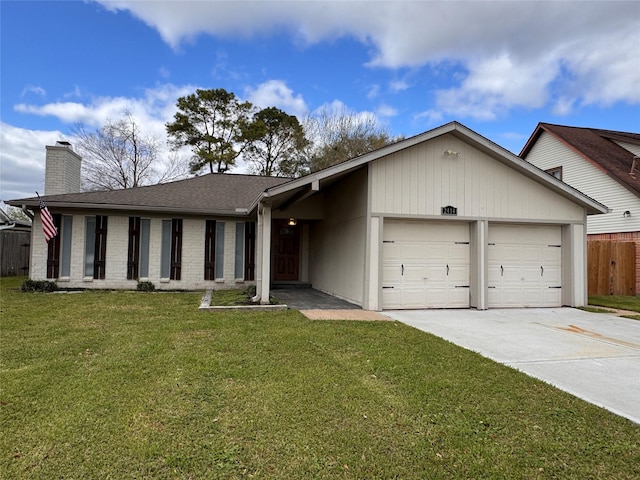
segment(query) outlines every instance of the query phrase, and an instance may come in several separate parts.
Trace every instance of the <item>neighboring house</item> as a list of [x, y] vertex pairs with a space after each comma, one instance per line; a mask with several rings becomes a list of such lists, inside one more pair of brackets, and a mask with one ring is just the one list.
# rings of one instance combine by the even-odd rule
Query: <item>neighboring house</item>
[[[578, 306], [586, 304], [586, 215], [607, 212], [604, 206], [458, 123], [454, 122], [301, 178], [291, 179], [225, 174], [212, 174], [166, 184], [117, 191], [45, 195], [44, 200], [62, 229], [54, 242], [45, 243], [37, 214], [33, 228], [31, 278], [52, 278], [69, 287], [106, 288], [134, 288], [138, 279], [151, 281], [160, 289], [234, 288], [239, 285], [256, 284], [256, 300], [267, 302], [274, 282], [302, 282], [370, 310], [410, 308], [487, 308], [509, 306]], [[37, 209], [37, 198], [8, 201], [12, 205]]]
[[[588, 240], [612, 242], [616, 244], [632, 242], [636, 245], [629, 261], [612, 257], [602, 258], [594, 249], [589, 268], [590, 290], [594, 293], [606, 293], [601, 291], [597, 292], [598, 283], [610, 293], [640, 294], [640, 134], [587, 128], [582, 128], [539, 123], [519, 156], [608, 207], [609, 213], [589, 217], [587, 221]], [[614, 276], [623, 274], [621, 269], [626, 267], [630, 278], [616, 280]], [[617, 282], [621, 288], [626, 284], [626, 291], [612, 291]], [[607, 249], [608, 255], [618, 255], [613, 249]]]

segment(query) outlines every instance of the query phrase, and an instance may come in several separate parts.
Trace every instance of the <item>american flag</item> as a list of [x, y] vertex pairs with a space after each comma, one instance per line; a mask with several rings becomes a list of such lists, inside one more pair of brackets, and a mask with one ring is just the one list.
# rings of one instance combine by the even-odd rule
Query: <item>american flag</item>
[[44, 234], [45, 240], [48, 243], [51, 239], [57, 235], [58, 231], [54, 223], [53, 218], [51, 214], [38, 194], [39, 202], [40, 216]]

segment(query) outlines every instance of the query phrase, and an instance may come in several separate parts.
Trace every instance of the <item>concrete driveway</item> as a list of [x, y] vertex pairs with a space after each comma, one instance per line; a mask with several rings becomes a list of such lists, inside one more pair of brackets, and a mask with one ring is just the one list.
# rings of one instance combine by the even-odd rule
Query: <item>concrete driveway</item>
[[554, 308], [544, 309], [532, 308], [528, 309], [503, 309], [482, 311], [462, 310], [384, 311], [385, 315], [409, 325], [442, 338], [501, 363], [508, 365], [592, 403], [640, 424], [640, 321], [626, 319], [607, 314], [596, 314], [570, 308]]

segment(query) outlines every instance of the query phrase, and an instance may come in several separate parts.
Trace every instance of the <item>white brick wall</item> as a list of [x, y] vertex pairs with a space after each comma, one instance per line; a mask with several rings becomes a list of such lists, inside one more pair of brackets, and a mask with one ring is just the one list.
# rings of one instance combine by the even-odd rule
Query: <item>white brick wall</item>
[[[235, 244], [236, 222], [245, 220], [236, 218], [213, 218], [199, 217], [183, 218], [182, 257], [181, 280], [161, 281], [162, 221], [172, 217], [143, 217], [150, 218], [149, 275], [144, 279], [153, 283], [157, 289], [167, 290], [172, 289], [197, 290], [208, 288], [220, 289], [239, 288], [256, 282], [235, 282]], [[91, 277], [84, 277], [85, 237], [86, 217], [95, 215], [95, 212], [81, 212], [73, 215], [70, 277], [57, 280], [62, 288], [98, 288], [135, 289], [138, 281], [126, 279], [127, 267], [129, 215], [108, 215], [105, 279], [95, 279]], [[204, 281], [204, 255], [205, 223], [208, 218], [225, 223], [224, 256], [224, 279], [213, 281]], [[38, 215], [36, 215], [33, 225], [32, 238], [31, 279], [45, 279], [46, 275], [47, 249]]]
[[80, 192], [81, 186], [81, 157], [68, 147], [62, 146], [46, 146], [45, 194], [49, 195]]

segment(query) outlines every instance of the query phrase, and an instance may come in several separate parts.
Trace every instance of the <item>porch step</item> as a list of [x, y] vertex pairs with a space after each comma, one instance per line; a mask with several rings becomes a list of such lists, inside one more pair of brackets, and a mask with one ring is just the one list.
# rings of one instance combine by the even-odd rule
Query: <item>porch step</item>
[[309, 283], [301, 282], [286, 282], [280, 281], [278, 282], [272, 282], [271, 287], [273, 290], [280, 289], [301, 289], [310, 288], [313, 286]]

